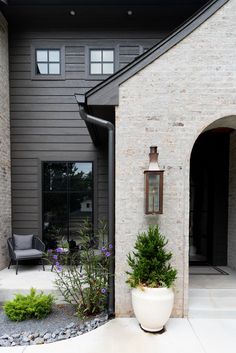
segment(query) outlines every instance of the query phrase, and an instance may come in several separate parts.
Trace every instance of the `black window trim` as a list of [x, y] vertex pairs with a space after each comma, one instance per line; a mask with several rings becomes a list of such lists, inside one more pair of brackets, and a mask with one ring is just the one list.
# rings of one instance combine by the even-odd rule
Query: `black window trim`
[[[89, 74], [95, 76], [100, 75], [104, 76], [105, 75], [112, 75], [115, 71], [115, 49], [113, 48], [100, 49], [96, 48], [97, 49], [91, 48], [89, 50]], [[103, 64], [107, 64], [105, 63], [112, 64], [113, 64], [113, 73], [108, 74], [104, 74], [103, 71]], [[97, 64], [95, 63], [101, 64], [101, 70], [102, 72], [97, 74], [95, 73], [91, 73], [91, 64], [93, 64], [93, 63]], [[101, 61], [92, 61], [91, 59], [91, 55], [92, 51], [100, 51], [101, 53]], [[112, 51], [113, 53], [113, 61], [105, 61], [103, 58], [103, 52], [106, 51]]]
[[[47, 81], [54, 80], [65, 80], [65, 46], [63, 45], [58, 44], [54, 43], [45, 43], [39, 42], [41, 43], [35, 43], [35, 44], [31, 46], [31, 79], [34, 80], [43, 80]], [[37, 70], [36, 67], [37, 63], [36, 56], [36, 51], [38, 50], [59, 50], [60, 52], [60, 74], [37, 74]]]
[[[66, 163], [67, 165], [70, 163], [91, 163], [92, 165], [92, 184], [93, 188], [92, 193], [92, 217], [91, 215], [92, 223], [92, 227], [95, 231], [96, 230], [98, 225], [97, 214], [97, 199], [96, 201], [97, 195], [97, 161], [95, 160], [79, 159], [81, 160], [75, 159], [77, 160], [61, 160], [54, 159], [50, 160], [44, 160], [40, 161], [41, 185], [41, 198], [40, 196], [41, 202], [41, 238], [43, 241], [44, 235], [44, 193], [45, 195], [44, 188], [44, 164], [47, 163]], [[69, 232], [67, 230], [67, 237], [69, 236]], [[68, 191], [67, 189], [67, 193], [68, 195]], [[69, 227], [69, 222], [68, 225]]]
[[[114, 45], [107, 43], [108, 44], [100, 45], [87, 45], [85, 48], [85, 59], [86, 65], [85, 63], [86, 77], [88, 79], [99, 80], [103, 80], [113, 75], [119, 68], [119, 45]], [[112, 74], [91, 74], [90, 71], [90, 54], [91, 50], [113, 50], [114, 54], [114, 63], [113, 61], [114, 69], [114, 73]]]
[[[62, 75], [61, 74], [61, 52], [60, 48], [56, 49], [46, 48], [36, 48], [35, 51], [35, 74], [38, 75], [49, 75], [51, 76], [55, 74], [53, 74], [50, 73], [50, 64], [59, 64], [59, 72], [60, 73], [54, 75], [58, 76]], [[47, 52], [48, 60], [46, 61], [37, 61], [37, 52], [40, 51], [45, 51]], [[37, 71], [37, 65], [39, 64], [45, 64], [47, 65], [48, 73], [46, 74], [38, 74]], [[50, 61], [49, 58], [49, 52], [53, 52], [51, 51], [55, 51], [59, 52], [59, 61]]]

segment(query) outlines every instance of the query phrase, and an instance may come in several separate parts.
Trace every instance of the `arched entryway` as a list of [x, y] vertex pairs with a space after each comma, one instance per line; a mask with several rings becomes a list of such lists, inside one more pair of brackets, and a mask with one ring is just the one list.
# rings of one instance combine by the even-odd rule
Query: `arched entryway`
[[191, 156], [190, 171], [190, 251], [189, 255], [190, 265], [195, 265], [199, 264], [206, 265], [223, 266], [227, 265], [227, 239], [228, 217], [229, 162], [230, 135], [233, 129], [229, 128], [216, 128], [205, 132], [200, 135], [194, 145]]
[[[236, 157], [236, 117], [228, 117], [217, 121], [202, 132], [196, 140], [192, 150], [190, 164], [190, 191], [189, 257], [190, 272], [189, 288], [189, 317], [236, 317], [236, 271]], [[228, 307], [231, 301], [233, 306]]]

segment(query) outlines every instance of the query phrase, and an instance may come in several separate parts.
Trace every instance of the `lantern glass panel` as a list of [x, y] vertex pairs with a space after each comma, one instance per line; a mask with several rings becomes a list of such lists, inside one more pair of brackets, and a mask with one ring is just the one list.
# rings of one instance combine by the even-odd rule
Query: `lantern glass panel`
[[155, 173], [149, 173], [148, 176], [148, 212], [151, 213], [156, 213], [160, 211], [160, 175]]

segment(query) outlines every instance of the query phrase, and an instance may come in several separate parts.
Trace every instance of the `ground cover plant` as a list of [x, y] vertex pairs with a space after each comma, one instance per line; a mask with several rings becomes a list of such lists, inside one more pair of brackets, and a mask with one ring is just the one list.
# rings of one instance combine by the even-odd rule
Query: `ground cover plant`
[[14, 299], [6, 302], [3, 307], [5, 313], [10, 320], [15, 321], [21, 321], [33, 318], [40, 319], [45, 317], [50, 314], [52, 310], [52, 306], [54, 302], [54, 297], [50, 294], [46, 295], [41, 292], [37, 294], [35, 289], [31, 288], [29, 295], [16, 294]]

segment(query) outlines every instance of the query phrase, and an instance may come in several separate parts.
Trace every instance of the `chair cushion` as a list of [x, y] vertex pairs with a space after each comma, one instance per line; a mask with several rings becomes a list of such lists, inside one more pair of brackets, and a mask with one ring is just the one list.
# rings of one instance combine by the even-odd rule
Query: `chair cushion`
[[15, 250], [14, 252], [16, 256], [16, 259], [26, 259], [37, 258], [41, 258], [43, 254], [41, 251], [34, 249], [28, 249], [26, 250]]
[[13, 234], [14, 244], [14, 249], [17, 250], [23, 250], [32, 249], [33, 241], [33, 235], [21, 235]]

